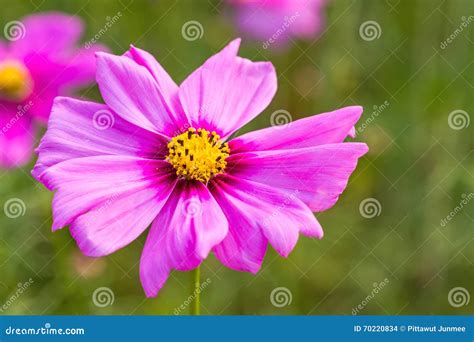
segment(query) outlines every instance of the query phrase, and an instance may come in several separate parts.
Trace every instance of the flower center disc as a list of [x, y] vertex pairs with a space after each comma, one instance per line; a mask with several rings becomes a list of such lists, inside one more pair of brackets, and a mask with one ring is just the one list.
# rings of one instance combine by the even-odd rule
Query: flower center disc
[[0, 98], [15, 101], [22, 101], [31, 94], [32, 88], [32, 81], [30, 73], [23, 64], [15, 61], [5, 61], [0, 63]]
[[206, 183], [214, 176], [218, 174], [223, 173], [227, 163], [226, 159], [229, 155], [230, 150], [228, 144], [220, 141], [220, 136], [213, 132], [212, 133], [202, 128], [196, 129], [190, 127], [187, 131], [173, 138], [168, 144], [169, 153], [165, 159], [175, 168], [177, 176], [185, 178], [189, 180], [197, 180]]

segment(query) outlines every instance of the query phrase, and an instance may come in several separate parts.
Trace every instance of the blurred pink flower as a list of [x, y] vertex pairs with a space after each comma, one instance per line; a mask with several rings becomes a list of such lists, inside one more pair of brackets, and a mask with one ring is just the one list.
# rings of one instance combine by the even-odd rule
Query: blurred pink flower
[[354, 106], [295, 121], [284, 127], [272, 127], [245, 134], [232, 140], [231, 135], [263, 111], [270, 103], [277, 89], [277, 80], [274, 68], [270, 62], [254, 62], [237, 56], [240, 40], [234, 40], [220, 52], [210, 58], [178, 87], [157, 61], [148, 53], [132, 46], [124, 56], [97, 53], [97, 81], [106, 105], [61, 97], [55, 100], [47, 131], [38, 148], [39, 158], [33, 172], [34, 177], [55, 193], [53, 203], [53, 231], [68, 225], [82, 252], [93, 257], [108, 255], [129, 244], [152, 225], [141, 258], [140, 271], [141, 281], [147, 296], [156, 296], [172, 270], [190, 270], [197, 267], [211, 252], [226, 266], [236, 270], [256, 273], [261, 265], [269, 242], [281, 256], [287, 257], [296, 245], [299, 234], [321, 238], [324, 232], [312, 212], [324, 211], [333, 206], [346, 186], [358, 160], [368, 149], [365, 143], [342, 143], [362, 113], [362, 107]]
[[238, 26], [241, 31], [250, 36], [261, 41], [265, 49], [269, 47], [280, 47], [286, 44], [291, 38], [312, 39], [324, 28], [324, 9], [326, 4], [326, 0], [227, 0], [234, 7], [236, 20]]
[[5, 26], [5, 35], [9, 42], [0, 41], [0, 166], [7, 167], [13, 167], [20, 166], [28, 162], [31, 156], [35, 141], [35, 122], [46, 123], [51, 109], [54, 97], [65, 93], [73, 87], [86, 85], [94, 80], [95, 66], [94, 52], [99, 49], [96, 45], [88, 49], [75, 47], [84, 29], [80, 18], [59, 13], [45, 13], [28, 16], [19, 21], [12, 21]]

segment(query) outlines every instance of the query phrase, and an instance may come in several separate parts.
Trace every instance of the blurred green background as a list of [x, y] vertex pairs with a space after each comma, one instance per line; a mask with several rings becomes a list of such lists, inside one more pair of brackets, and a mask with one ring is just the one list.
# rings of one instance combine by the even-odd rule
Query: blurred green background
[[[272, 61], [277, 69], [279, 89], [269, 109], [239, 132], [270, 126], [271, 113], [281, 109], [289, 111], [293, 120], [357, 103], [365, 108], [356, 140], [367, 142], [371, 151], [361, 160], [346, 190], [334, 208], [317, 216], [326, 231], [322, 241], [302, 237], [291, 256], [285, 260], [269, 248], [262, 269], [256, 276], [225, 269], [212, 255], [202, 265], [202, 278], [210, 281], [202, 293], [202, 314], [352, 314], [357, 307], [357, 314], [473, 314], [474, 298], [460, 306], [450, 302], [449, 292], [460, 286], [465, 299], [474, 294], [473, 201], [473, 124], [459, 128], [448, 122], [449, 114], [457, 110], [468, 121], [474, 113], [474, 20], [443, 49], [441, 45], [474, 11], [473, 0], [444, 0], [352, 1], [339, 0], [328, 3], [326, 28], [319, 38], [312, 41], [292, 40], [287, 48], [277, 51], [262, 48], [262, 42], [244, 39], [240, 55], [251, 59]], [[20, 198], [26, 205], [25, 215], [11, 219], [0, 212], [0, 305], [11, 303], [0, 314], [188, 314], [191, 273], [174, 272], [157, 298], [145, 299], [138, 275], [138, 265], [145, 235], [131, 245], [108, 257], [92, 260], [81, 255], [66, 228], [53, 234], [50, 229], [52, 194], [29, 176], [33, 162], [27, 167], [11, 171], [0, 170], [0, 205], [12, 198]], [[83, 42], [89, 41], [119, 11], [122, 17], [98, 40], [117, 54], [122, 54], [131, 43], [151, 52], [178, 84], [206, 59], [239, 34], [232, 19], [232, 10], [222, 1], [147, 1], [143, 0], [97, 1], [33, 1], [1, 1], [0, 25], [33, 12], [60, 10], [82, 17], [87, 24]], [[184, 40], [180, 29], [190, 20], [198, 21], [204, 27], [202, 38], [192, 41]], [[380, 38], [368, 41], [361, 38], [359, 28], [367, 21], [376, 21], [380, 27]], [[93, 293], [101, 287], [109, 288], [115, 299], [104, 307], [94, 304]], [[289, 299], [281, 305], [272, 305], [271, 292], [283, 286]], [[82, 90], [81, 95], [100, 101], [97, 87]], [[374, 215], [359, 208], [366, 198], [377, 207]], [[31, 284], [16, 300], [10, 301], [18, 288], [31, 279]], [[456, 210], [453, 218], [444, 225], [441, 220]], [[464, 198], [469, 202], [458, 209]]]

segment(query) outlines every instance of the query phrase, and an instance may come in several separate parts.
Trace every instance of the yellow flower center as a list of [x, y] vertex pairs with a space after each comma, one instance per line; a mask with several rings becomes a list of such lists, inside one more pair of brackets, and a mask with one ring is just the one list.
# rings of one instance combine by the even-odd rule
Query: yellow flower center
[[189, 128], [187, 131], [171, 139], [168, 145], [169, 152], [166, 159], [175, 169], [178, 177], [182, 177], [189, 180], [197, 180], [206, 183], [215, 175], [223, 173], [227, 163], [226, 159], [229, 155], [230, 150], [228, 144], [220, 141], [220, 136], [214, 132], [210, 132], [204, 129], [200, 129]]
[[32, 88], [32, 79], [30, 74], [26, 67], [20, 62], [9, 60], [0, 62], [0, 98], [15, 101], [22, 101], [31, 94]]

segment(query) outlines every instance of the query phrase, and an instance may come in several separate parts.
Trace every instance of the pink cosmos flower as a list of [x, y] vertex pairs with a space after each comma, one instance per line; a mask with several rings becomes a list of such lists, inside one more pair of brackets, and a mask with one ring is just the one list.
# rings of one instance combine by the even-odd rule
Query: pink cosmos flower
[[343, 142], [361, 115], [362, 107], [354, 106], [295, 121], [285, 128], [272, 127], [231, 138], [233, 133], [264, 110], [273, 98], [277, 88], [275, 69], [270, 62], [254, 62], [237, 56], [240, 40], [234, 40], [195, 71], [178, 87], [155, 59], [148, 53], [132, 46], [123, 56], [97, 53], [97, 81], [106, 105], [61, 97], [55, 100], [47, 131], [38, 148], [39, 158], [33, 172], [34, 177], [55, 193], [53, 201], [53, 231], [68, 225], [83, 254], [95, 257], [107, 255], [131, 243], [151, 225], [141, 258], [140, 269], [141, 281], [147, 296], [156, 296], [172, 270], [193, 270], [212, 252], [226, 266], [232, 269], [256, 273], [260, 268], [268, 243], [284, 258], [292, 251], [300, 233], [312, 237], [322, 238], [324, 232], [312, 212], [324, 211], [333, 206], [346, 185], [359, 159], [368, 149], [364, 143]]
[[31, 156], [35, 140], [35, 122], [46, 123], [50, 112], [54, 97], [76, 86], [82, 86], [94, 80], [95, 68], [95, 61], [94, 54], [98, 47], [93, 45], [90, 49], [78, 49], [74, 46], [78, 41], [83, 30], [82, 23], [79, 18], [58, 13], [46, 13], [26, 17], [20, 21], [8, 23], [5, 27], [5, 35], [11, 42], [0, 42], [0, 166], [7, 167], [15, 167], [27, 163]]
[[314, 37], [321, 31], [324, 26], [324, 8], [326, 4], [326, 0], [227, 0], [234, 7], [237, 24], [241, 31], [263, 42], [263, 47], [266, 48], [270, 46], [279, 47], [286, 44], [292, 37], [304, 39], [310, 39]]

